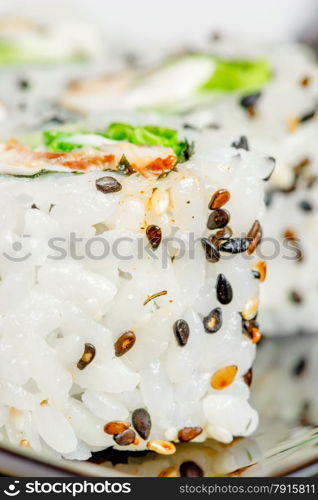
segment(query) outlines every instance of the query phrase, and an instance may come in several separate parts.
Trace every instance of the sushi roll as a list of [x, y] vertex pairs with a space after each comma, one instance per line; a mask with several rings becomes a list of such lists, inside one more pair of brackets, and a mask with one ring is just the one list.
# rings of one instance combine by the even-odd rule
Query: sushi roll
[[149, 67], [139, 68], [128, 68], [116, 74], [110, 74], [94, 79], [89, 79], [73, 82], [61, 99], [61, 105], [67, 109], [83, 114], [100, 113], [113, 109], [136, 110], [153, 110], [166, 114], [177, 114], [182, 113], [212, 101], [219, 95], [241, 91], [255, 90], [262, 87], [270, 77], [270, 68], [266, 60], [255, 58], [238, 58], [232, 59], [213, 56], [208, 53], [199, 53], [183, 54], [170, 57]]
[[51, 122], [56, 124], [61, 123], [70, 118], [69, 113], [63, 112], [57, 105], [57, 100], [72, 79], [82, 77], [87, 73], [94, 74], [94, 70], [102, 60], [107, 66], [111, 58], [107, 50], [108, 44], [103, 42], [101, 33], [85, 24], [73, 21], [59, 20], [48, 22], [41, 22], [28, 19], [6, 18], [0, 18], [0, 122], [0, 138], [6, 138], [17, 134], [29, 132]]
[[11, 17], [0, 19], [0, 66], [35, 64], [48, 64], [66, 62], [71, 62], [99, 57], [102, 55], [102, 43], [95, 31], [89, 26], [82, 23], [63, 21], [49, 23], [41, 23], [25, 18]]
[[32, 147], [14, 138], [2, 143], [0, 151], [0, 233], [0, 321], [0, 431], [3, 442], [71, 459], [87, 459], [91, 452], [111, 447], [132, 451], [149, 450], [165, 455], [174, 454], [178, 442], [201, 442], [210, 437], [228, 444], [236, 436], [249, 436], [255, 429], [259, 418], [248, 402], [256, 345], [260, 338], [257, 321], [260, 270], [265, 266], [255, 258], [255, 250], [261, 239], [261, 226], [264, 213], [264, 180], [272, 169], [272, 163], [264, 155], [238, 148], [227, 134], [177, 130], [149, 124], [110, 123], [100, 132], [79, 127], [45, 131]]

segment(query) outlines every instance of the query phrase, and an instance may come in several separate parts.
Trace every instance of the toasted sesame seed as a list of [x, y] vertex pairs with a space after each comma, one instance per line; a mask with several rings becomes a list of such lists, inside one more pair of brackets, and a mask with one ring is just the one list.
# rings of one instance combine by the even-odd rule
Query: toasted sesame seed
[[250, 241], [249, 248], [248, 246], [247, 253], [249, 255], [251, 255], [255, 250], [261, 241], [262, 237], [262, 229], [259, 221], [257, 220], [256, 219], [247, 235], [247, 239], [251, 240]]
[[105, 424], [104, 428], [104, 432], [108, 434], [113, 435], [120, 434], [126, 430], [131, 426], [128, 422], [118, 421], [112, 421]]
[[232, 384], [237, 373], [238, 369], [236, 365], [230, 365], [216, 371], [212, 376], [211, 379], [211, 387], [217, 390], [221, 390]]
[[132, 415], [132, 423], [135, 429], [142, 439], [146, 440], [149, 436], [151, 431], [152, 424], [151, 422], [151, 418], [148, 412], [148, 411], [143, 408], [135, 409]]
[[250, 240], [247, 238], [231, 238], [220, 244], [219, 249], [224, 252], [234, 254], [236, 254], [244, 252], [249, 248], [250, 244]]
[[311, 82], [311, 77], [307, 75], [302, 78], [301, 78], [300, 82], [299, 82], [301, 86], [307, 87]]
[[181, 347], [185, 346], [187, 344], [190, 332], [190, 329], [188, 324], [185, 320], [181, 319], [178, 319], [174, 324], [173, 328], [176, 339], [178, 343]]
[[167, 295], [167, 291], [165, 290], [158, 292], [154, 294], [148, 296], [146, 300], [144, 301], [143, 305], [147, 305], [150, 301], [158, 297], [162, 296]]
[[253, 377], [253, 371], [251, 367], [245, 374], [244, 373], [243, 379], [247, 386], [250, 387], [252, 383]]
[[96, 352], [95, 346], [93, 344], [89, 343], [85, 343], [85, 346], [84, 351], [81, 358], [78, 362], [76, 367], [80, 370], [82, 370], [87, 367], [86, 366], [92, 362], [95, 356]]
[[214, 193], [209, 203], [209, 209], [212, 210], [218, 209], [220, 208], [227, 203], [230, 199], [230, 192], [225, 189], [220, 189]]
[[305, 169], [306, 170], [310, 163], [310, 159], [311, 158], [305, 157], [293, 166], [293, 172], [298, 176], [304, 173]]
[[233, 147], [237, 149], [243, 149], [247, 151], [249, 150], [249, 146], [248, 141], [246, 137], [247, 136], [242, 136], [236, 141], [234, 141], [231, 145], [231, 147]]
[[204, 477], [204, 473], [201, 467], [198, 466], [195, 462], [191, 461], [186, 461], [181, 464], [179, 469], [181, 478], [182, 477]]
[[194, 439], [199, 435], [202, 433], [203, 429], [200, 427], [185, 427], [179, 431], [178, 434], [178, 440], [181, 442], [188, 442]]
[[213, 241], [212, 241], [208, 238], [201, 238], [201, 242], [202, 246], [205, 251], [205, 255], [208, 262], [210, 262], [214, 263], [219, 261], [220, 257], [220, 253]]
[[221, 308], [217, 307], [217, 308], [213, 309], [207, 316], [203, 318], [203, 325], [206, 332], [210, 334], [211, 333], [215, 333], [221, 328], [222, 324], [222, 312]]
[[246, 304], [242, 312], [242, 316], [245, 320], [249, 320], [253, 319], [256, 315], [258, 310], [259, 302], [259, 301], [258, 297], [254, 297], [250, 299], [249, 299]]
[[265, 281], [266, 277], [267, 270], [267, 266], [266, 262], [262, 261], [257, 261], [255, 264], [254, 269], [255, 273], [258, 273], [258, 275], [254, 274], [254, 276], [262, 282]]
[[261, 335], [257, 321], [254, 319], [248, 320], [244, 320], [243, 318], [242, 322], [243, 334], [247, 335], [251, 340], [254, 344], [258, 343], [261, 339]]
[[159, 246], [161, 242], [162, 237], [162, 233], [160, 227], [155, 225], [148, 225], [146, 229], [146, 234], [152, 249], [157, 249]]
[[301, 304], [303, 300], [303, 299], [300, 293], [294, 290], [290, 292], [290, 297], [291, 301], [295, 303], [296, 304]]
[[176, 468], [177, 467], [167, 467], [160, 472], [157, 477], [178, 477], [178, 472]]
[[207, 223], [207, 228], [211, 230], [223, 228], [228, 224], [230, 219], [230, 215], [228, 211], [220, 209], [217, 209], [212, 212], [209, 216]]
[[118, 338], [114, 345], [115, 350], [115, 354], [118, 358], [119, 357], [125, 354], [134, 346], [136, 339], [135, 333], [131, 331], [127, 331]]
[[285, 229], [283, 233], [283, 238], [289, 241], [293, 242], [297, 241], [297, 237], [295, 232], [294, 231], [290, 229]]
[[292, 133], [296, 131], [299, 125], [299, 119], [296, 117], [290, 117], [287, 121], [287, 128], [290, 133]]
[[171, 455], [175, 453], [176, 449], [175, 445], [172, 443], [168, 441], [158, 440], [152, 440], [147, 443], [147, 448], [150, 450], [163, 455]]
[[30, 442], [26, 439], [21, 439], [19, 443], [21, 447], [26, 448], [30, 448], [31, 446], [30, 447]]
[[220, 303], [224, 305], [228, 304], [232, 301], [233, 295], [233, 293], [232, 288], [229, 282], [225, 277], [224, 274], [219, 274], [217, 278], [217, 282], [216, 287], [217, 298]]
[[95, 183], [97, 190], [105, 194], [117, 192], [121, 190], [122, 189], [122, 185], [114, 178], [109, 176], [105, 176], [98, 179], [97, 179]]
[[131, 429], [127, 429], [120, 433], [113, 436], [114, 441], [119, 445], [122, 446], [127, 446], [133, 444], [135, 440], [136, 436], [135, 432]]
[[307, 189], [311, 189], [317, 181], [317, 176], [313, 175], [309, 175], [306, 179], [306, 185]]

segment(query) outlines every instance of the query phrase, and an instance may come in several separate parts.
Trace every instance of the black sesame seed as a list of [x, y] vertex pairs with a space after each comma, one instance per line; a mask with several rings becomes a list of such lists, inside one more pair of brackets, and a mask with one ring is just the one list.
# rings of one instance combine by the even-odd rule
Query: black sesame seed
[[122, 189], [122, 185], [114, 178], [109, 176], [105, 176], [98, 179], [97, 179], [95, 184], [97, 189], [98, 190], [105, 194], [110, 193], [118, 192]]
[[301, 117], [300, 116], [299, 122], [302, 123], [303, 123], [312, 119], [312, 117], [313, 119], [316, 113], [316, 110], [314, 110], [305, 114]]
[[245, 238], [231, 238], [220, 244], [219, 248], [220, 250], [221, 251], [233, 254], [236, 254], [244, 252], [248, 249], [250, 243], [249, 239]]
[[254, 107], [256, 103], [260, 97], [261, 96], [261, 92], [255, 92], [257, 93], [250, 94], [242, 97], [240, 101], [240, 105], [246, 109]]
[[193, 130], [199, 130], [197, 129], [199, 128], [194, 125], [190, 123], [184, 123], [183, 126], [183, 128]]
[[190, 331], [189, 325], [188, 324], [185, 320], [181, 319], [180, 319], [175, 322], [173, 328], [176, 339], [178, 343], [181, 347], [186, 345], [189, 337]]
[[293, 375], [297, 376], [301, 376], [305, 370], [307, 365], [307, 362], [306, 358], [302, 357], [297, 361], [297, 362], [293, 368], [292, 371]]
[[25, 79], [26, 78], [22, 78], [18, 80], [18, 85], [21, 90], [28, 90], [30, 88], [30, 84], [29, 80]]
[[249, 150], [249, 146], [248, 141], [246, 137], [247, 136], [241, 136], [238, 141], [234, 141], [231, 145], [231, 147], [233, 147], [237, 149], [243, 149], [247, 151]]
[[119, 161], [119, 162], [117, 166], [117, 171], [122, 174], [125, 175], [130, 175], [135, 172], [134, 171], [134, 170], [130, 163], [124, 154], [123, 154]]
[[151, 424], [151, 418], [149, 414], [145, 409], [141, 408], [139, 408], [134, 411], [132, 415], [132, 423], [135, 429], [142, 439], [146, 440], [149, 436], [151, 431], [152, 422]]
[[217, 307], [217, 308], [213, 309], [207, 316], [203, 318], [203, 325], [206, 332], [210, 334], [211, 333], [215, 333], [221, 328], [222, 324], [222, 312], [221, 308]]
[[275, 190], [270, 190], [265, 193], [264, 202], [266, 207], [269, 207], [271, 204], [272, 203], [275, 192]]
[[276, 162], [275, 158], [271, 157], [268, 157], [268, 160], [273, 164], [272, 167], [272, 168], [270, 172], [267, 176], [262, 179], [265, 181], [269, 181], [275, 169], [276, 163]]
[[303, 300], [302, 296], [296, 291], [294, 290], [290, 292], [290, 299], [293, 303], [297, 304], [301, 304]]
[[131, 429], [127, 429], [121, 433], [113, 436], [114, 441], [119, 445], [122, 446], [127, 446], [131, 444], [135, 441], [136, 436], [135, 432]]
[[31, 206], [31, 209], [35, 209], [39, 210], [39, 209], [35, 203], [34, 202]]
[[207, 124], [206, 124], [205, 128], [215, 130], [219, 130], [221, 127], [218, 123], [212, 122]]
[[260, 272], [254, 269], [253, 268], [252, 273], [255, 279], [260, 279], [261, 275]]
[[311, 203], [306, 200], [302, 200], [299, 204], [299, 206], [303, 211], [308, 212], [312, 211], [313, 209], [313, 207]]
[[233, 291], [231, 285], [227, 279], [225, 278], [224, 274], [219, 274], [217, 278], [217, 282], [216, 287], [217, 298], [220, 303], [224, 305], [228, 304], [232, 301], [233, 295]]
[[224, 228], [229, 222], [230, 218], [230, 215], [228, 211], [220, 209], [217, 209], [212, 212], [209, 216], [207, 224], [207, 228], [211, 230]]
[[214, 263], [219, 261], [220, 257], [220, 253], [218, 249], [215, 245], [210, 239], [206, 238], [202, 238], [201, 241], [202, 246], [205, 251], [206, 257], [207, 260]]
[[182, 477], [204, 477], [204, 473], [202, 469], [195, 462], [191, 461], [186, 461], [181, 464], [179, 470], [181, 478]]
[[57, 115], [53, 115], [53, 116], [49, 118], [46, 122], [47, 123], [62, 124], [66, 123], [66, 119], [61, 117]]

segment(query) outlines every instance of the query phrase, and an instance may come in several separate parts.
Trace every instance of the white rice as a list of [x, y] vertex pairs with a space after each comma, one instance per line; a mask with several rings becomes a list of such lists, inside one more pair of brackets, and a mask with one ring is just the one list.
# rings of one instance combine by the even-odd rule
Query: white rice
[[[264, 179], [271, 168], [271, 162], [262, 156], [228, 146], [238, 137], [222, 133], [193, 133], [188, 138], [195, 141], [196, 154], [188, 161], [178, 165], [178, 170], [160, 179], [110, 174], [122, 184], [121, 192], [104, 194], [96, 189], [94, 182], [105, 174], [95, 171], [79, 175], [52, 174], [32, 179], [0, 176], [0, 273], [1, 277], [0, 292], [0, 424], [3, 441], [68, 458], [84, 460], [90, 456], [90, 452], [113, 446], [123, 449], [142, 450], [153, 440], [177, 441], [178, 430], [199, 425], [203, 431], [194, 441], [204, 441], [208, 436], [227, 444], [236, 436], [249, 436], [257, 427], [258, 415], [248, 404], [249, 389], [243, 378], [253, 364], [255, 345], [248, 336], [242, 334], [241, 312], [249, 301], [258, 296], [258, 281], [251, 272], [254, 262], [253, 256], [227, 254], [217, 263], [208, 263], [199, 240], [195, 248], [195, 257], [191, 257], [190, 234], [199, 239], [209, 234], [206, 228], [209, 199], [220, 188], [230, 190], [231, 198], [226, 207], [231, 215], [230, 225], [236, 237], [248, 231], [256, 219], [263, 220]], [[86, 242], [98, 235], [110, 244], [122, 237], [131, 239], [121, 247], [125, 255], [135, 252], [138, 238], [146, 245], [145, 228], [149, 223], [160, 226], [164, 238], [174, 235], [185, 243], [185, 255], [179, 259], [173, 244], [168, 245], [168, 258], [162, 242], [155, 254], [158, 260], [145, 254], [140, 258], [134, 253], [129, 261], [111, 254], [106, 258], [92, 259], [79, 243], [80, 259], [70, 254], [71, 232]], [[104, 432], [105, 423], [116, 420], [131, 423], [132, 413], [137, 407], [149, 411], [152, 423], [151, 432], [146, 441], [138, 437], [138, 444], [118, 446], [111, 435]], [[216, 390], [210, 384], [211, 377], [217, 370], [233, 365], [238, 368], [234, 381], [222, 390]], [[225, 275], [233, 288], [233, 300], [227, 305], [221, 305], [216, 298], [216, 279], [221, 272]], [[222, 307], [223, 325], [217, 333], [207, 334], [201, 320], [215, 307]], [[120, 358], [115, 355], [114, 342], [127, 330], [135, 332], [136, 342], [132, 349]], [[181, 348], [173, 333], [173, 324], [182, 317], [191, 328], [188, 343]], [[85, 343], [94, 344], [96, 357], [82, 371], [76, 366], [83, 353]], [[55, 261], [62, 251], [48, 249], [49, 238], [58, 238], [67, 255]], [[148, 296], [163, 290], [168, 293], [143, 305]]]

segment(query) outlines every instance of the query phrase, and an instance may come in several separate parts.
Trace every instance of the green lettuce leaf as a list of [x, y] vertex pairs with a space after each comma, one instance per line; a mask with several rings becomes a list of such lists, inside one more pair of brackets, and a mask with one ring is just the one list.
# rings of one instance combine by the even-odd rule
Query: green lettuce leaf
[[[138, 145], [161, 146], [167, 147], [173, 149], [178, 158], [178, 162], [187, 161], [193, 153], [194, 148], [194, 144], [189, 144], [187, 140], [179, 141], [178, 132], [173, 129], [157, 126], [148, 125], [135, 127], [129, 124], [123, 123], [111, 123], [104, 132], [92, 132], [97, 135], [116, 141], [124, 141]], [[76, 149], [84, 148], [83, 144], [73, 142], [69, 139], [76, 134], [83, 135], [93, 133], [87, 131], [74, 132], [57, 130], [48, 130], [43, 132], [43, 141], [45, 146], [52, 152], [70, 152]]]
[[43, 132], [43, 139], [45, 146], [49, 148], [53, 152], [70, 152], [75, 149], [79, 149], [83, 147], [83, 145], [67, 141], [67, 138], [73, 136], [75, 132], [71, 132], [52, 130], [48, 130]]
[[222, 91], [229, 92], [239, 90], [257, 90], [264, 86], [271, 77], [271, 68], [266, 60], [249, 61], [247, 60], [226, 60], [216, 59], [216, 67], [211, 76], [210, 79], [203, 84], [200, 89], [202, 91]]
[[103, 134], [106, 137], [113, 140], [126, 141], [138, 145], [156, 145], [172, 148], [178, 157], [179, 161], [183, 160], [183, 162], [188, 155], [192, 154], [189, 147], [189, 143], [186, 141], [179, 141], [178, 132], [173, 129], [163, 127], [150, 125], [142, 126], [137, 126], [135, 127], [129, 124], [116, 122], [118, 123], [111, 123]]

